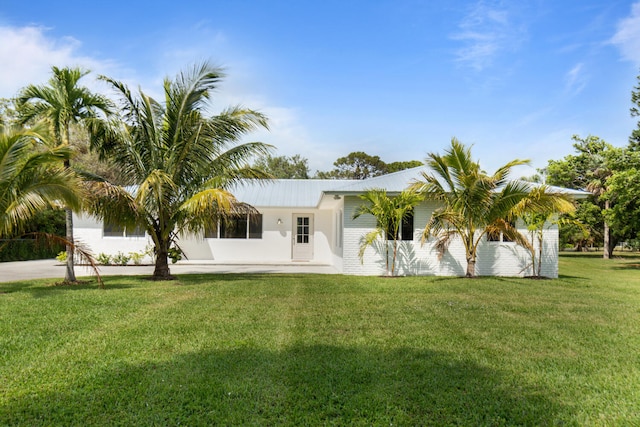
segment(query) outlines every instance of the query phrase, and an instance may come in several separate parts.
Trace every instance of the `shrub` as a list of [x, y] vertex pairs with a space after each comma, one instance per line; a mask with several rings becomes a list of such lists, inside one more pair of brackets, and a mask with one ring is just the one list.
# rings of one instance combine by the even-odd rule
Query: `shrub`
[[113, 258], [114, 263], [120, 265], [127, 265], [131, 258], [130, 256], [121, 252], [118, 252]]
[[55, 257], [58, 262], [62, 263], [66, 263], [67, 259], [67, 253], [66, 251], [62, 251], [58, 253], [56, 257]]
[[146, 254], [145, 252], [130, 252], [129, 255], [130, 259], [132, 260], [135, 265], [140, 265], [142, 261], [142, 260]]
[[97, 255], [96, 259], [100, 265], [111, 265], [112, 263], [112, 258], [110, 255], [103, 253], [101, 253]]

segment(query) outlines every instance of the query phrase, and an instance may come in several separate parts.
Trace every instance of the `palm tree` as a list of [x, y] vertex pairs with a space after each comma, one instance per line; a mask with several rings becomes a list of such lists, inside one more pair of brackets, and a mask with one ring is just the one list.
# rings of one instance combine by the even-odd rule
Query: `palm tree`
[[238, 107], [230, 108], [210, 118], [206, 114], [210, 94], [217, 86], [223, 75], [219, 69], [205, 63], [179, 75], [174, 80], [164, 79], [164, 103], [158, 102], [141, 91], [136, 97], [123, 83], [103, 77], [116, 91], [121, 102], [121, 118], [106, 123], [99, 121], [92, 123], [93, 142], [100, 152], [121, 168], [128, 181], [136, 185], [127, 189], [104, 182], [98, 185], [93, 203], [92, 211], [106, 222], [120, 224], [126, 227], [142, 226], [153, 240], [156, 262], [153, 277], [157, 279], [171, 279], [167, 253], [176, 248], [176, 237], [183, 232], [199, 232], [214, 225], [218, 218], [243, 208], [227, 189], [245, 178], [263, 178], [267, 175], [248, 166], [251, 158], [269, 153], [269, 146], [261, 143], [238, 143], [242, 136], [259, 127], [267, 127], [266, 117], [255, 111]]
[[[364, 254], [367, 247], [373, 245], [380, 237], [383, 242], [385, 254], [385, 263], [387, 275], [395, 276], [395, 265], [397, 256], [399, 232], [403, 222], [412, 214], [414, 208], [423, 198], [415, 192], [405, 191], [394, 197], [389, 197], [384, 189], [371, 189], [359, 197], [366, 202], [358, 207], [353, 215], [353, 220], [365, 214], [369, 214], [375, 217], [377, 221], [376, 228], [363, 237], [359, 253], [362, 262]], [[391, 258], [391, 265], [389, 265], [389, 242], [391, 239], [393, 252]]]
[[531, 257], [531, 268], [533, 277], [541, 277], [542, 271], [542, 260], [544, 245], [544, 230], [552, 226], [574, 225], [586, 232], [584, 225], [574, 218], [568, 217], [558, 217], [558, 214], [569, 214], [575, 212], [575, 206], [572, 202], [560, 210], [553, 210], [546, 212], [532, 213], [534, 212], [525, 213], [522, 218], [529, 232], [530, 242], [529, 252]]
[[[17, 103], [21, 124], [25, 124], [38, 119], [43, 119], [47, 121], [54, 136], [54, 143], [59, 146], [68, 147], [70, 143], [71, 124], [82, 123], [86, 119], [98, 117], [110, 113], [111, 107], [110, 101], [101, 95], [95, 94], [85, 87], [79, 85], [79, 80], [90, 72], [76, 68], [60, 68], [53, 66], [52, 75], [47, 85], [30, 85], [23, 89], [18, 96]], [[65, 282], [76, 282], [74, 267], [73, 224], [72, 210], [67, 206], [66, 211], [66, 239], [69, 243], [67, 247], [67, 266], [65, 276]], [[68, 157], [65, 161], [65, 167], [70, 167], [70, 161]]]
[[79, 180], [73, 172], [63, 167], [63, 161], [68, 159], [71, 154], [70, 147], [48, 147], [43, 142], [48, 140], [44, 129], [37, 126], [32, 129], [12, 128], [0, 128], [0, 238], [11, 238], [24, 232], [24, 225], [40, 210], [59, 207], [61, 201], [74, 208], [80, 207]]
[[507, 238], [528, 248], [530, 246], [526, 238], [518, 232], [514, 224], [516, 219], [526, 212], [535, 212], [547, 210], [567, 203], [566, 198], [541, 190], [536, 192], [536, 197], [531, 197], [530, 183], [507, 180], [512, 167], [529, 163], [525, 160], [516, 159], [499, 168], [493, 175], [489, 175], [481, 169], [478, 162], [472, 160], [471, 151], [453, 137], [450, 149], [446, 150], [445, 155], [430, 153], [426, 160], [426, 164], [431, 170], [431, 175], [423, 171], [421, 180], [417, 180], [410, 186], [411, 190], [421, 193], [428, 199], [440, 202], [441, 206], [434, 211], [423, 232], [423, 241], [433, 236], [437, 238], [436, 247], [441, 255], [446, 251], [453, 238], [459, 237], [465, 249], [467, 266], [466, 277], [474, 277], [478, 246], [485, 235], [497, 235], [501, 233]]

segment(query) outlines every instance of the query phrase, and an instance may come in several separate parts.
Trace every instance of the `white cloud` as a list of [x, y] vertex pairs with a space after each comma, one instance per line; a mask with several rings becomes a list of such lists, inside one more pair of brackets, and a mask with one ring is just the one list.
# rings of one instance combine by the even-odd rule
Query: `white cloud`
[[105, 74], [114, 65], [106, 61], [102, 61], [80, 55], [78, 51], [81, 45], [79, 41], [69, 37], [58, 39], [53, 39], [47, 36], [45, 28], [32, 26], [24, 27], [0, 27], [0, 82], [0, 97], [13, 97], [23, 87], [29, 84], [37, 84], [44, 83], [50, 76], [51, 66], [78, 66]]
[[587, 78], [584, 71], [584, 63], [577, 63], [565, 76], [565, 90], [572, 95], [576, 95], [582, 91], [586, 85], [587, 81]]
[[451, 36], [452, 39], [461, 41], [463, 45], [456, 53], [458, 61], [480, 71], [489, 66], [500, 53], [506, 50], [512, 50], [519, 45], [523, 37], [523, 29], [513, 23], [513, 13], [499, 5], [490, 5], [482, 0], [474, 5], [473, 9], [465, 16], [459, 26], [459, 31]]
[[619, 21], [617, 25], [617, 30], [615, 34], [610, 42], [617, 46], [620, 51], [623, 58], [633, 62], [637, 65], [640, 64], [640, 2], [637, 2], [632, 5], [631, 14], [627, 17]]

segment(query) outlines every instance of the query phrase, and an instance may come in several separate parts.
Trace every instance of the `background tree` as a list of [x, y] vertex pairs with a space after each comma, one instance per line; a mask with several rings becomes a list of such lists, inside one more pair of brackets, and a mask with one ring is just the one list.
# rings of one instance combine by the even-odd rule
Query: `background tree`
[[10, 127], [17, 123], [17, 113], [15, 108], [14, 99], [0, 98], [0, 126]]
[[[21, 123], [26, 124], [35, 120], [43, 119], [47, 121], [54, 137], [54, 143], [59, 146], [70, 147], [71, 124], [80, 123], [87, 119], [103, 116], [110, 112], [111, 104], [108, 99], [100, 95], [92, 93], [89, 89], [79, 84], [80, 79], [90, 72], [76, 68], [64, 68], [52, 67], [52, 76], [49, 80], [47, 85], [29, 85], [20, 92], [17, 99], [17, 105]], [[72, 210], [66, 207], [66, 241], [71, 242], [67, 246], [67, 263], [65, 277], [65, 281], [76, 282], [74, 267], [73, 224]], [[70, 159], [65, 159], [65, 167], [70, 167]]]
[[519, 165], [528, 164], [529, 161], [516, 159], [500, 167], [493, 175], [489, 175], [480, 168], [479, 162], [472, 160], [471, 151], [457, 140], [453, 138], [449, 149], [442, 155], [430, 153], [425, 161], [431, 173], [423, 172], [422, 177], [411, 185], [410, 189], [424, 195], [425, 199], [439, 202], [441, 206], [434, 211], [423, 232], [423, 241], [433, 236], [437, 238], [436, 247], [441, 256], [447, 249], [450, 243], [455, 237], [459, 238], [465, 249], [467, 265], [466, 277], [474, 277], [478, 246], [485, 235], [502, 234], [509, 239], [527, 248], [530, 246], [526, 238], [513, 225], [516, 219], [526, 213], [545, 212], [559, 209], [567, 203], [565, 198], [548, 192], [543, 188], [532, 193], [530, 184], [520, 181], [509, 181], [508, 177], [512, 168]]
[[422, 165], [422, 162], [414, 161], [395, 162], [388, 164], [381, 160], [379, 156], [372, 156], [364, 152], [351, 152], [347, 156], [339, 158], [333, 163], [335, 168], [329, 172], [316, 171], [316, 178], [327, 179], [365, 179]]
[[602, 194], [601, 199], [604, 199], [607, 208], [603, 213], [605, 222], [610, 224], [616, 242], [621, 241], [637, 240], [640, 236], [640, 151], [620, 150], [621, 155], [618, 161], [614, 161], [613, 167], [618, 170], [607, 178], [606, 185], [607, 191]]
[[227, 189], [245, 178], [263, 178], [269, 175], [248, 166], [253, 157], [266, 155], [270, 147], [261, 143], [240, 143], [240, 138], [254, 129], [268, 126], [265, 116], [252, 110], [232, 107], [213, 117], [206, 116], [211, 91], [216, 89], [223, 75], [219, 69], [204, 63], [188, 72], [180, 73], [174, 80], [164, 79], [164, 103], [158, 102], [141, 91], [136, 96], [122, 83], [108, 78], [104, 78], [116, 91], [120, 100], [121, 117], [108, 123], [97, 121], [92, 123], [93, 142], [103, 156], [108, 156], [121, 168], [127, 180], [136, 186], [133, 192], [109, 183], [96, 183], [91, 209], [107, 223], [143, 227], [154, 242], [155, 261], [154, 279], [171, 279], [168, 261], [169, 250], [175, 247], [177, 236], [183, 232], [200, 232], [208, 227], [213, 228], [219, 217], [232, 214], [243, 208]]
[[298, 154], [291, 156], [275, 156], [267, 155], [257, 160], [254, 165], [255, 168], [266, 172], [278, 179], [310, 179], [309, 172], [308, 159], [302, 157]]
[[[630, 112], [632, 117], [640, 117], [640, 73], [637, 77], [637, 84], [631, 92], [631, 101], [634, 106], [630, 108]], [[637, 128], [633, 130], [631, 135], [629, 139], [629, 146], [630, 150], [635, 151], [640, 151], [640, 119], [637, 124]]]
[[418, 167], [423, 165], [422, 161], [414, 160], [409, 161], [401, 161], [389, 163], [386, 164], [386, 173], [392, 173], [412, 168]]
[[[359, 206], [353, 214], [353, 220], [365, 214], [370, 214], [376, 218], [376, 228], [362, 238], [359, 255], [362, 262], [367, 247], [374, 245], [376, 241], [382, 240], [384, 250], [386, 273], [391, 276], [395, 276], [395, 267], [398, 250], [398, 243], [400, 228], [408, 216], [412, 214], [414, 207], [424, 199], [415, 192], [405, 191], [396, 196], [389, 197], [384, 189], [371, 189], [359, 197], [366, 203]], [[391, 242], [391, 255], [389, 246]]]
[[[607, 192], [607, 179], [613, 175], [621, 165], [620, 159], [622, 154], [620, 150], [614, 147], [598, 137], [590, 135], [583, 139], [574, 134], [573, 138], [576, 155], [569, 155], [558, 161], [550, 160], [545, 170], [548, 184], [585, 190], [591, 192], [593, 196], [579, 202], [582, 207], [577, 210], [576, 217], [589, 231], [589, 235], [593, 238], [597, 238], [596, 243], [603, 245], [603, 258], [609, 258], [616, 243], [622, 236], [616, 232], [613, 236], [608, 222], [605, 221], [604, 210], [610, 208], [610, 198], [604, 197]], [[577, 250], [581, 248], [581, 241], [575, 242]], [[597, 215], [593, 215], [594, 211], [599, 211]], [[561, 234], [564, 239], [567, 235]]]

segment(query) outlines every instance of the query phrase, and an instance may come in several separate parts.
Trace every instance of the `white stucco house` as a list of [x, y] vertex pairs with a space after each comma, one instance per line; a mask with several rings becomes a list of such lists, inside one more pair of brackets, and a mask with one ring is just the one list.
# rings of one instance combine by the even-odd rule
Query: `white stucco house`
[[[385, 259], [381, 248], [368, 247], [362, 263], [358, 254], [362, 237], [376, 226], [376, 219], [368, 214], [352, 220], [354, 210], [363, 202], [358, 196], [373, 188], [384, 188], [389, 195], [397, 194], [407, 187], [424, 169], [420, 167], [364, 180], [278, 180], [248, 183], [232, 191], [238, 200], [250, 204], [259, 211], [259, 215], [242, 215], [206, 233], [180, 236], [179, 245], [190, 262], [226, 264], [307, 264], [332, 266], [339, 272], [350, 275], [380, 275], [385, 273]], [[438, 275], [461, 276], [465, 274], [466, 263], [462, 244], [454, 241], [445, 255], [439, 260], [433, 241], [421, 242], [422, 230], [437, 204], [427, 201], [415, 208], [413, 218], [403, 227], [396, 268], [399, 275]], [[152, 245], [151, 241], [143, 232], [136, 230], [130, 232], [101, 222], [92, 217], [79, 215], [74, 218], [74, 237], [87, 245], [95, 254], [104, 253], [112, 255], [121, 252], [143, 251]], [[531, 274], [529, 252], [512, 242], [485, 239], [479, 250], [476, 271], [478, 275], [523, 276]], [[550, 226], [545, 231], [542, 274], [548, 277], [558, 277], [558, 227]], [[559, 191], [580, 199], [588, 194], [575, 190], [555, 188]], [[519, 223], [522, 232], [526, 232], [524, 225]]]

